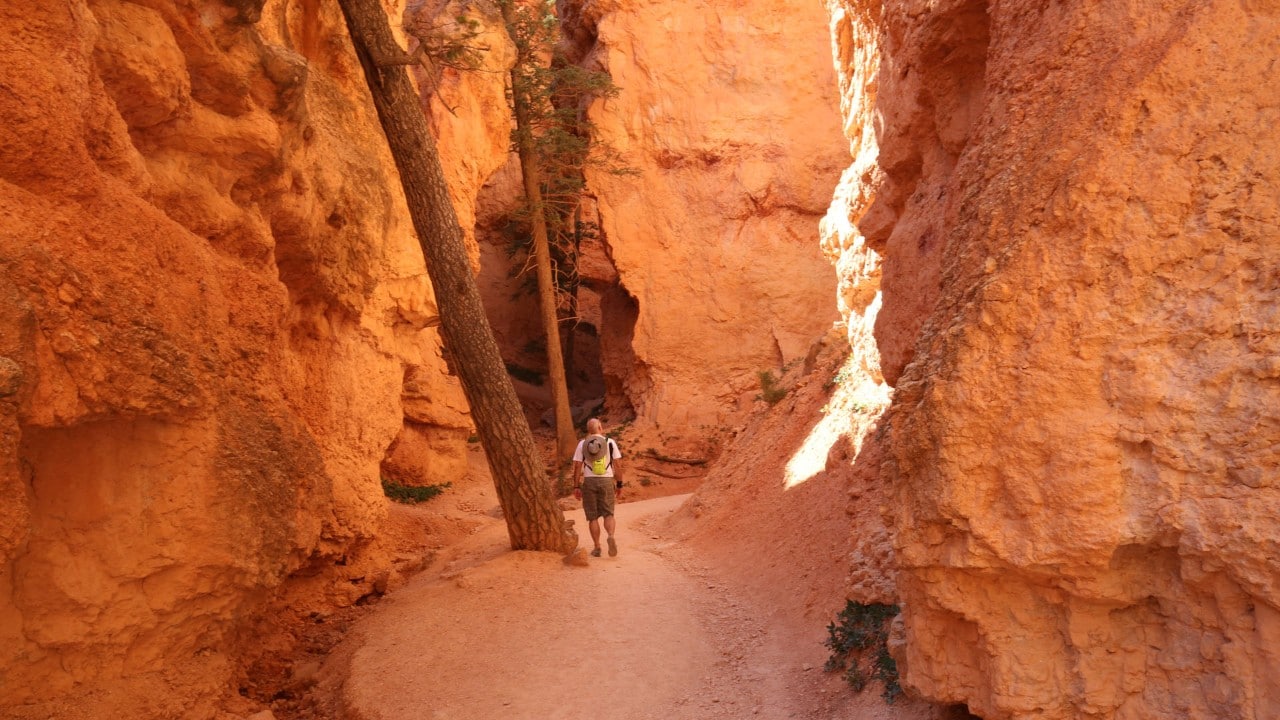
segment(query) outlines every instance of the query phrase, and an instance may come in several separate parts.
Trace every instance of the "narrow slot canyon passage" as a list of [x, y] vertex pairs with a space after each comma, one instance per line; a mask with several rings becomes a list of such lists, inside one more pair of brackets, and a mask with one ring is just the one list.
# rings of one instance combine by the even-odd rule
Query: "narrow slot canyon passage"
[[[461, 542], [441, 550], [426, 569], [360, 621], [328, 667], [312, 694], [316, 715], [279, 713], [279, 717], [418, 718], [582, 718], [601, 714], [622, 720], [765, 717], [780, 718], [920, 718], [953, 717], [903, 700], [887, 707], [876, 693], [854, 695], [839, 675], [822, 671], [828, 652], [814, 628], [789, 615], [788, 588], [775, 588], [773, 596], [751, 597], [718, 567], [714, 556], [705, 556], [673, 537], [669, 519], [689, 497], [680, 495], [620, 504], [617, 512], [619, 556], [592, 560], [587, 568], [569, 568], [554, 554], [509, 552], [500, 522], [487, 521]], [[472, 481], [481, 489], [488, 480], [479, 461]]]
[[[877, 685], [860, 694], [852, 692], [842, 672], [829, 672], [826, 623], [834, 621], [844, 583], [828, 571], [850, 547], [848, 515], [824, 510], [843, 506], [850, 491], [866, 497], [877, 492], [869, 477], [820, 471], [826, 457], [857, 452], [859, 438], [829, 430], [827, 414], [867, 402], [866, 389], [840, 384], [845, 355], [831, 347], [816, 358], [809, 374], [753, 431], [755, 442], [727, 464], [724, 477], [698, 477], [699, 493], [649, 496], [633, 479], [653, 466], [643, 447], [625, 444], [627, 486], [617, 510], [617, 557], [583, 558], [580, 566], [554, 554], [510, 551], [502, 520], [486, 510], [497, 504], [483, 454], [474, 444], [468, 454], [469, 472], [444, 494], [422, 505], [393, 507], [397, 534], [412, 543], [426, 527], [436, 540], [421, 570], [365, 609], [331, 652], [295, 662], [307, 668], [302, 683], [277, 687], [276, 718], [310, 718], [581, 718], [603, 713], [621, 719], [766, 718], [964, 720], [966, 712], [902, 697], [887, 705]], [[580, 506], [570, 498], [563, 501], [588, 546]], [[864, 538], [860, 553], [883, 553], [883, 538]], [[324, 632], [340, 618], [320, 618], [311, 631]], [[869, 527], [865, 510], [854, 519]], [[726, 481], [736, 485], [737, 493], [724, 492]], [[862, 431], [875, 424], [869, 413]]]
[[[1017, 0], [631, 0], [9, 0], [0, 3], [0, 720], [738, 720], [1272, 720], [1280, 717], [1280, 47], [1276, 0], [1123, 3]], [[617, 554], [597, 556], [569, 460], [591, 417], [618, 446]]]

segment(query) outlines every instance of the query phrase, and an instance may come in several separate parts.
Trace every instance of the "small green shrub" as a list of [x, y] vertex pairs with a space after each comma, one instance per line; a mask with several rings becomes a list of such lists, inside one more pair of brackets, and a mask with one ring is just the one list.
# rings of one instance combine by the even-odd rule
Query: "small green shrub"
[[652, 485], [653, 481], [651, 477], [642, 475], [638, 477], [639, 484], [643, 487], [648, 487]]
[[758, 397], [770, 405], [774, 405], [785, 397], [787, 393], [787, 389], [780, 386], [770, 370], [759, 371], [758, 376], [762, 393]]
[[400, 484], [383, 477], [382, 484], [385, 495], [393, 501], [408, 504], [415, 504], [426, 501], [440, 494], [447, 488], [451, 486], [451, 482], [421, 486], [409, 486]]
[[902, 694], [896, 663], [887, 650], [888, 624], [899, 611], [898, 605], [866, 604], [848, 601], [845, 609], [838, 614], [836, 621], [828, 625], [828, 638], [824, 643], [832, 652], [824, 668], [829, 672], [843, 670], [847, 683], [857, 692], [861, 692], [870, 680], [880, 680], [884, 688], [882, 695], [890, 705]]
[[876, 677], [883, 682], [884, 689], [882, 694], [887, 703], [892, 704], [903, 692], [898, 680], [899, 676], [896, 662], [889, 652], [887, 646], [881, 646], [877, 651], [875, 662]]

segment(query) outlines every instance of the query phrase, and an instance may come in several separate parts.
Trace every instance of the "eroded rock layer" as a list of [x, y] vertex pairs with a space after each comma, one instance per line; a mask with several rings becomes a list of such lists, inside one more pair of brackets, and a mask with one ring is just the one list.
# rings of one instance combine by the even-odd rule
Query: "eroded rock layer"
[[600, 141], [615, 149], [635, 174], [617, 175], [589, 168], [588, 182], [598, 201], [600, 221], [616, 281], [601, 294], [601, 353], [609, 395], [631, 405], [640, 420], [678, 431], [712, 432], [741, 418], [760, 392], [758, 372], [779, 370], [802, 357], [837, 317], [830, 303], [835, 280], [817, 245], [815, 231], [845, 160], [828, 48], [821, 40], [826, 22], [820, 7], [811, 3], [609, 2], [571, 2], [567, 25], [587, 64], [608, 71], [621, 93], [590, 108]]
[[[290, 574], [336, 572], [373, 535], [385, 512], [378, 465], [406, 422], [402, 394], [409, 394], [410, 444], [460, 450], [468, 423], [458, 387], [445, 373], [433, 325], [434, 302], [393, 169], [336, 6], [329, 3], [80, 0], [0, 9], [0, 360], [0, 706], [29, 717], [164, 717], [214, 717], [209, 698], [223, 693], [233, 670], [236, 632]], [[375, 578], [360, 573], [327, 588], [331, 602], [348, 603], [370, 590]]]
[[[1280, 338], [1275, 298], [1280, 288], [1280, 197], [1279, 16], [1271, 4], [1225, 1], [1131, 5], [890, 1], [830, 3], [849, 134], [856, 141], [875, 118], [875, 138], [849, 174], [849, 207], [832, 215], [858, 224], [839, 262], [849, 268], [867, 267], [880, 256], [882, 302], [874, 328], [885, 377], [897, 387], [888, 418], [886, 480], [897, 492], [891, 504], [906, 634], [902, 668], [907, 685], [934, 699], [963, 703], [983, 718], [1262, 718], [1280, 715], [1280, 418]], [[878, 59], [860, 48], [879, 46]]]

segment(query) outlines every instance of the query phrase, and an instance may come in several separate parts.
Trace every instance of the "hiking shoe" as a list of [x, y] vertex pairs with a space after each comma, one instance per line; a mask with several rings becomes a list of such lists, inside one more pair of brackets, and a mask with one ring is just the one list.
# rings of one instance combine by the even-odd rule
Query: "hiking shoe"
[[608, 549], [608, 553], [610, 557], [614, 557], [618, 554], [618, 550], [617, 545], [614, 539], [611, 537], [607, 539]]
[[601, 549], [597, 547], [592, 550], [590, 554], [593, 557], [601, 557]]

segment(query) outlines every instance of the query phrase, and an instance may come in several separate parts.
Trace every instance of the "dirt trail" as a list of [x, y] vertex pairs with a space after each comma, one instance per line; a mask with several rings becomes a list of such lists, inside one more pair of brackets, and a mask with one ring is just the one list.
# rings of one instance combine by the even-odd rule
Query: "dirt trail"
[[591, 710], [611, 708], [602, 715], [623, 718], [671, 717], [674, 710], [701, 694], [701, 675], [719, 669], [717, 648], [703, 621], [712, 605], [723, 602], [660, 554], [662, 543], [636, 531], [640, 512], [675, 507], [679, 497], [620, 507], [622, 550], [617, 558], [593, 559], [588, 568], [567, 567], [557, 555], [504, 552], [505, 532], [497, 524], [465, 544], [463, 555], [435, 574], [429, 571], [391, 598], [361, 629], [365, 644], [354, 654], [343, 698], [353, 715], [370, 720], [385, 718], [578, 718], [596, 714]]
[[573, 567], [551, 554], [508, 551], [504, 525], [492, 517], [469, 537], [450, 548], [415, 579], [383, 600], [374, 612], [359, 623], [330, 664], [328, 684], [348, 718], [362, 720], [450, 720], [610, 718], [616, 720], [719, 718], [899, 718], [924, 716], [885, 706], [875, 692], [853, 695], [837, 677], [821, 672], [826, 650], [813, 635], [764, 616], [688, 549], [663, 535], [664, 521], [688, 496], [675, 496], [619, 505], [618, 514], [620, 555], [592, 560], [588, 567]]
[[[874, 443], [868, 456], [859, 440], [874, 425], [875, 413], [858, 411], [855, 425], [829, 421], [852, 413], [866, 399], [841, 384], [833, 395], [826, 382], [843, 363], [843, 354], [829, 349], [776, 408], [762, 410], [704, 477], [675, 480], [645, 468], [646, 448], [670, 451], [663, 439], [635, 433], [622, 438], [638, 461], [629, 471], [629, 494], [618, 507], [619, 557], [592, 559], [586, 568], [570, 566], [552, 554], [510, 552], [489, 470], [478, 445], [471, 448], [468, 473], [440, 497], [420, 507], [393, 507], [390, 535], [410, 565], [420, 564], [423, 550], [434, 552], [424, 570], [372, 606], [316, 675], [314, 718], [352, 720], [608, 719], [613, 720], [736, 718], [851, 720], [937, 720], [967, 716], [962, 708], [945, 708], [903, 696], [886, 706], [877, 682], [855, 695], [839, 673], [824, 673], [826, 626], [850, 597], [867, 602], [893, 601], [891, 540], [879, 508], [888, 500], [879, 481]], [[580, 544], [590, 547], [580, 505], [568, 499], [562, 505], [579, 529]]]

